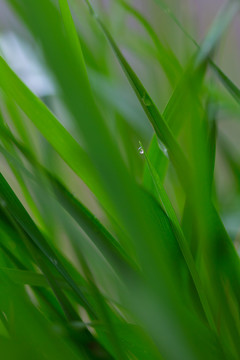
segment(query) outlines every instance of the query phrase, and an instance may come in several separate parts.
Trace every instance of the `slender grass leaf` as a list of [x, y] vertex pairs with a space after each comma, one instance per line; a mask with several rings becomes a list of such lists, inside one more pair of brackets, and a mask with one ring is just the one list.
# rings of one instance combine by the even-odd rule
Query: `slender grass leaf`
[[2, 175], [0, 177], [0, 188], [1, 196], [4, 200], [6, 204], [6, 208], [13, 217], [17, 221], [30, 237], [34, 243], [39, 249], [48, 259], [62, 276], [63, 276], [72, 288], [90, 311], [93, 312], [90, 305], [83, 295], [80, 290], [71, 277], [65, 269], [53, 251], [28, 214], [21, 203], [16, 196]]
[[[235, 99], [239, 104], [240, 98], [240, 91], [238, 87], [233, 82], [229, 77], [227, 77], [225, 73], [210, 59], [209, 63], [210, 63], [211, 67], [218, 76], [221, 82]], [[197, 42], [185, 28], [166, 3], [161, 0], [154, 0], [171, 18], [179, 28], [192, 43], [198, 48], [200, 48], [200, 46]]]

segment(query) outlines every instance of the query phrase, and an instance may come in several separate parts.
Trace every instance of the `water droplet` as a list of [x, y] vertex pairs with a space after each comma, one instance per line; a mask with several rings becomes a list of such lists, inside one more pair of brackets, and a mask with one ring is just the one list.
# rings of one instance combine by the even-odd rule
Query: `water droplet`
[[151, 105], [151, 101], [148, 95], [148, 94], [145, 93], [143, 97], [142, 98], [143, 102], [145, 106], [150, 106]]
[[164, 155], [168, 158], [169, 158], [169, 155], [168, 150], [164, 144], [160, 141], [158, 141], [159, 148], [160, 148]]
[[168, 151], [166, 147], [164, 147], [163, 150], [164, 155], [167, 157], [169, 156]]
[[138, 149], [139, 152], [142, 156], [144, 153], [144, 151], [141, 145]]

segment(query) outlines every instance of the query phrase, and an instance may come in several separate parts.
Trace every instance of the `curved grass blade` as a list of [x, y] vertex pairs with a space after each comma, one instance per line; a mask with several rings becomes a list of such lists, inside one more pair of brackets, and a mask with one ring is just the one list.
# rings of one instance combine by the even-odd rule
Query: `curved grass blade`
[[[157, 221], [160, 221], [160, 224], [163, 220], [161, 217], [161, 215]], [[149, 206], [149, 211], [151, 208], [151, 206]], [[131, 278], [127, 277], [128, 280], [131, 280], [129, 279]], [[175, 264], [176, 266], [176, 262], [174, 262]], [[169, 239], [168, 238], [168, 240], [169, 240]], [[168, 245], [169, 245], [169, 244], [168, 243]]]
[[229, 77], [227, 77], [224, 73], [216, 64], [211, 61], [210, 62], [211, 66], [214, 70], [215, 72], [218, 76], [225, 87], [237, 102], [239, 105], [240, 99], [240, 89], [231, 81]]
[[117, 334], [115, 326], [113, 323], [109, 308], [108, 308], [107, 304], [104, 300], [102, 295], [96, 284], [94, 277], [86, 260], [83, 255], [81, 257], [81, 263], [83, 267], [84, 272], [89, 284], [95, 299], [98, 309], [99, 314], [100, 312], [100, 317], [105, 325], [108, 332], [108, 336], [112, 345], [114, 358], [121, 360], [127, 360], [128, 358], [125, 352], [122, 347]]
[[46, 240], [38, 229], [25, 209], [14, 193], [5, 179], [1, 173], [0, 175], [0, 194], [1, 198], [5, 201], [6, 209], [16, 221], [17, 221], [30, 237], [36, 246], [47, 258], [53, 265], [56, 269], [65, 279], [73, 290], [78, 295], [79, 299], [86, 307], [90, 312], [94, 314], [91, 306], [85, 298], [85, 297], [61, 263], [57, 257], [54, 252], [48, 244]]
[[97, 187], [97, 182], [93, 181], [96, 174], [92, 166], [89, 157], [77, 142], [66, 130], [49, 110], [27, 87], [10, 68], [0, 55], [0, 71], [1, 75], [0, 80], [0, 86], [5, 93], [18, 104], [18, 105], [26, 114], [42, 134], [59, 154], [80, 178], [91, 188]]
[[[64, 267], [61, 263], [59, 259], [49, 247], [46, 251], [46, 244], [40, 247], [37, 241], [32, 239], [33, 232], [31, 230], [30, 233], [32, 235], [26, 235], [22, 230], [20, 226], [22, 223], [16, 215], [16, 219], [8, 210], [8, 204], [4, 209], [8, 215], [13, 225], [19, 233], [21, 239], [25, 242], [28, 249], [46, 278], [49, 284], [60, 304], [64, 312], [66, 317], [70, 322], [79, 321], [80, 317], [66, 296], [57, 282], [54, 276], [49, 269], [45, 259], [42, 255], [48, 253], [47, 260], [50, 260], [58, 271], [64, 278], [68, 284], [78, 297], [78, 300], [80, 297], [82, 303], [91, 316], [96, 317], [96, 314], [93, 308], [90, 304], [77, 285], [68, 274]], [[88, 344], [96, 342], [92, 335], [88, 330], [84, 329], [79, 337], [77, 342], [82, 352], [91, 356], [91, 350], [87, 348], [89, 348]], [[23, 228], [28, 234], [29, 232], [29, 226], [23, 226]], [[50, 254], [55, 257], [49, 258]], [[43, 251], [39, 253], [39, 249]], [[19, 221], [20, 225], [16, 222]], [[43, 250], [45, 247], [45, 253]], [[35, 233], [37, 232], [35, 229]], [[43, 240], [44, 243], [44, 237]]]
[[[209, 59], [209, 63], [211, 67], [217, 75], [220, 80], [224, 86], [234, 98], [237, 102], [239, 105], [240, 99], [240, 90], [226, 74], [218, 67], [216, 63]], [[197, 42], [191, 35], [184, 27], [166, 3], [161, 0], [154, 0], [164, 11], [165, 13], [171, 17], [171, 18], [179, 28], [192, 43], [193, 43], [199, 50], [200, 46]]]
[[12, 268], [8, 268], [0, 267], [0, 271], [7, 274], [7, 275], [11, 280], [13, 282], [17, 284], [28, 285], [36, 287], [49, 287], [49, 285], [46, 279], [42, 274], [31, 271], [23, 270]]
[[[23, 177], [22, 176], [16, 169], [12, 163], [13, 162], [9, 162], [9, 166], [12, 172], [21, 188], [23, 194], [29, 207], [37, 220], [42, 226], [42, 221], [40, 212], [36, 205], [26, 184]], [[3, 137], [2, 140], [3, 144], [7, 150], [11, 153], [16, 156], [15, 150], [13, 146], [12, 147], [10, 143], [6, 143], [4, 138], [3, 140]], [[0, 116], [0, 121], [1, 127], [5, 127], [7, 131], [8, 129], [9, 131], [7, 124], [4, 124], [4, 122], [1, 113]]]
[[33, 358], [39, 359], [45, 357], [46, 359], [57, 358], [61, 360], [68, 358], [74, 360], [87, 358], [80, 352], [76, 352], [76, 348], [72, 348], [70, 343], [65, 341], [60, 340], [59, 336], [52, 330], [51, 326], [47, 320], [33, 305], [27, 298], [22, 287], [14, 285], [9, 278], [6, 277], [7, 274], [0, 272], [1, 284], [0, 309], [5, 313], [8, 320], [9, 328], [9, 338], [16, 344], [18, 351], [18, 356], [10, 359], [22, 358], [23, 357], [28, 359]]
[[[159, 138], [166, 146], [169, 152], [169, 156], [178, 169], [179, 166], [187, 172], [188, 165], [186, 161], [185, 157], [179, 145], [176, 141], [171, 131], [165, 122], [153, 101], [137, 76], [122, 54], [114, 40], [111, 35], [96, 14], [88, 1], [87, 2], [91, 13], [94, 17], [102, 29], [106, 36], [121, 65], [129, 80], [142, 106], [156, 133]], [[178, 172], [178, 173], [181, 178], [182, 170]]]
[[207, 121], [209, 129], [208, 130], [208, 147], [209, 159], [210, 179], [209, 183], [211, 187], [212, 186], [214, 185], [214, 171], [215, 167], [216, 151], [217, 131], [217, 126], [216, 121], [218, 107], [213, 104], [212, 105], [210, 101], [207, 105], [207, 112], [206, 116], [208, 117], [208, 121]]
[[[167, 148], [171, 159], [178, 173], [181, 182], [188, 195], [191, 188], [191, 179], [190, 177], [192, 172], [189, 166], [189, 164], [169, 128], [162, 117], [138, 78], [125, 59], [110, 34], [101, 21], [96, 15], [88, 0], [87, 1], [90, 11], [94, 16], [108, 39], [117, 57], [141, 103], [143, 108], [154, 128], [157, 135]], [[229, 269], [231, 268], [234, 275], [230, 275], [231, 282], [234, 290], [237, 283], [239, 284], [240, 278], [240, 273], [239, 260], [234, 248], [212, 203], [209, 203], [209, 217], [211, 213], [211, 221], [213, 228], [212, 230], [214, 234], [212, 237], [214, 241], [211, 245], [211, 251], [215, 251], [215, 255], [223, 247], [226, 249], [224, 261], [225, 265], [217, 270], [226, 275], [226, 270], [229, 275]], [[221, 238], [221, 242], [216, 242], [216, 235]], [[201, 67], [200, 69], [200, 73], [196, 73], [197, 78], [201, 74]], [[190, 66], [190, 74], [192, 74], [192, 70]], [[216, 44], [212, 43], [212, 47]]]
[[[121, 246], [104, 226], [99, 221], [77, 198], [73, 196], [67, 188], [55, 177], [46, 169], [40, 165], [33, 155], [21, 144], [14, 137], [7, 129], [2, 129], [1, 136], [13, 142], [26, 158], [34, 167], [42, 172], [48, 179], [52, 185], [53, 191], [58, 200], [62, 205], [78, 223], [80, 226], [106, 258], [113, 266], [123, 270], [126, 266], [135, 268], [137, 266], [126, 253]], [[16, 166], [20, 166], [26, 173], [28, 177], [32, 176], [22, 165], [16, 163]], [[8, 156], [7, 152], [2, 148], [0, 146], [0, 151], [6, 156]]]
[[[184, 108], [185, 101], [187, 109], [187, 103], [186, 94], [188, 93], [188, 89], [192, 81], [191, 77], [192, 67], [196, 68], [200, 66], [209, 58], [210, 54], [213, 50], [222, 34], [226, 29], [232, 19], [236, 13], [239, 9], [239, 3], [234, 2], [230, 2], [223, 6], [221, 10], [217, 16], [209, 32], [203, 42], [201, 46], [198, 46], [198, 50], [196, 57], [194, 61], [194, 65], [190, 64], [190, 68], [184, 73], [168, 103], [165, 109], [162, 117], [168, 124], [174, 135], [178, 134], [179, 129], [180, 125], [179, 120], [180, 119], [179, 112], [182, 113], [185, 111]], [[156, 143], [154, 139], [150, 145], [149, 152], [150, 153], [157, 149], [158, 154], [159, 152], [158, 161], [161, 165], [162, 178], [164, 178], [167, 168], [168, 161], [164, 161], [164, 155], [161, 150], [156, 147]], [[168, 8], [164, 7], [165, 11]]]
[[124, 0], [117, 0], [118, 3], [130, 14], [142, 25], [152, 40], [155, 46], [158, 51], [158, 57], [159, 61], [165, 72], [171, 84], [174, 85], [179, 76], [181, 72], [181, 66], [178, 60], [175, 55], [171, 50], [166, 48], [160, 41], [158, 36], [153, 28], [147, 19], [135, 8], [129, 4]]
[[225, 4], [221, 9], [215, 19], [207, 35], [204, 40], [200, 46], [195, 62], [196, 66], [202, 63], [209, 57], [215, 46], [218, 42], [223, 33], [229, 25], [233, 19], [239, 9], [240, 5], [239, 1], [230, 1]]
[[74, 321], [80, 319], [78, 315], [67, 298], [58, 285], [50, 271], [45, 263], [44, 259], [41, 254], [39, 254], [38, 250], [31, 242], [30, 238], [26, 236], [20, 227], [8, 212], [6, 209], [7, 216], [9, 215], [10, 220], [17, 231], [19, 235], [26, 245], [31, 255], [43, 273], [53, 291], [61, 306], [65, 314], [66, 318], [70, 321]]
[[[181, 346], [182, 354], [184, 358], [189, 359], [193, 357], [193, 353], [187, 349], [184, 349], [184, 346]], [[176, 332], [176, 328], [173, 325], [174, 322], [173, 321], [171, 328], [174, 332]], [[158, 281], [158, 285], [161, 289], [160, 282], [160, 281]], [[139, 224], [140, 223], [139, 225], [142, 225], [140, 220]], [[184, 357], [185, 353], [188, 356]], [[140, 219], [145, 219], [142, 217], [140, 217]], [[154, 261], [155, 263], [157, 259], [154, 259]], [[164, 301], [160, 299], [160, 303], [161, 305], [161, 301]], [[176, 349], [175, 351], [175, 358], [176, 356]], [[148, 219], [150, 219], [149, 215], [147, 218]], [[173, 351], [175, 350], [171, 348], [172, 352]], [[139, 241], [139, 240], [137, 236], [137, 241]], [[152, 268], [155, 270], [156, 267]], [[139, 234], [141, 230], [141, 226], [140, 229]], [[141, 238], [141, 236], [139, 236], [140, 240]], [[156, 276], [159, 274], [157, 273], [155, 276]], [[172, 300], [174, 303], [174, 298]], [[162, 293], [165, 295], [165, 292]], [[131, 189], [130, 187], [130, 191], [131, 193]], [[199, 356], [196, 358], [200, 358]], [[142, 236], [143, 238], [145, 237], [143, 236]], [[158, 247], [155, 248], [158, 249]], [[143, 234], [146, 235], [148, 234]], [[159, 273], [161, 274], [160, 271]], [[163, 288], [164, 290], [164, 285]], [[154, 245], [156, 245], [155, 243]], [[153, 250], [155, 250], [154, 248]], [[162, 266], [164, 266], [163, 264]], [[145, 268], [147, 268], [146, 266]], [[178, 325], [180, 325], [179, 323]], [[183, 324], [182, 326], [184, 326]], [[150, 223], [151, 225], [151, 222]], [[161, 226], [161, 223], [160, 224]], [[153, 254], [154, 256], [154, 253]], [[160, 268], [160, 265], [159, 266]], [[153, 272], [154, 274], [154, 271]], [[159, 304], [158, 305], [159, 307]], [[161, 316], [160, 317], [161, 319]], [[170, 318], [171, 320], [171, 317]]]
[[[203, 308], [207, 319], [212, 329], [216, 332], [216, 327], [214, 319], [206, 296], [205, 295], [198, 272], [197, 272], [195, 263], [188, 245], [181, 228], [174, 210], [169, 199], [167, 194], [157, 173], [154, 167], [151, 163], [146, 152], [144, 150], [144, 155], [152, 177], [153, 182], [155, 186], [159, 199], [159, 200], [163, 207], [171, 222], [173, 230], [187, 265], [195, 286]], [[141, 143], [142, 150], [143, 148]]]

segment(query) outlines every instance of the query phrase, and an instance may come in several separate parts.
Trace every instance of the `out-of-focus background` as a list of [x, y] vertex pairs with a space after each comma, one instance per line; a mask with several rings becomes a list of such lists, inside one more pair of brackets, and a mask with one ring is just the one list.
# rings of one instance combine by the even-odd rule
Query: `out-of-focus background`
[[[173, 12], [195, 39], [200, 42], [206, 34], [208, 29], [221, 6], [228, 2], [223, 0], [184, 0], [180, 2], [173, 0], [168, 0], [166, 3]], [[192, 50], [190, 43], [165, 12], [160, 9], [155, 0], [146, 1], [142, 0], [128, 1], [145, 16], [151, 23], [161, 39], [165, 40], [175, 51], [178, 50], [179, 57], [182, 61], [186, 60], [187, 49]], [[134, 20], [123, 15], [117, 0], [95, 0], [93, 3], [111, 26], [111, 30], [115, 30], [118, 37], [119, 41], [127, 46], [127, 43], [133, 41], [129, 35], [133, 35], [137, 31], [142, 32], [138, 24]], [[238, 61], [240, 41], [239, 33], [240, 29], [240, 23], [239, 18], [235, 18], [227, 34], [222, 40], [218, 51], [217, 58], [218, 63], [227, 74], [233, 77], [236, 83], [240, 83], [240, 77], [238, 69]], [[17, 44], [17, 41], [13, 44], [15, 38], [25, 39], [30, 40], [24, 28], [9, 8], [7, 1], [1, 0], [0, 5], [0, 19], [1, 43], [4, 43], [4, 48], [7, 46], [11, 52]], [[24, 67], [24, 58], [14, 57], [18, 67]], [[75, 3], [83, 4], [83, 0], [79, 0]], [[9, 36], [8, 40], [4, 41], [6, 36]], [[79, 13], [76, 17], [82, 16]], [[116, 11], [112, 11], [114, 7]]]
[[[137, 151], [139, 138], [148, 146], [152, 135], [152, 131], [113, 54], [104, 37], [92, 20], [83, 1], [77, 0], [71, 2], [75, 21], [80, 34], [85, 41], [82, 45], [83, 51], [86, 55], [87, 68], [93, 90], [97, 101], [104, 101], [118, 109], [120, 114], [135, 133], [132, 140]], [[121, 1], [115, 0], [96, 0], [92, 2], [116, 41], [136, 71], [161, 111], [165, 108], [173, 89], [155, 57], [156, 50], [150, 38], [139, 22], [121, 5]], [[0, 0], [0, 50], [10, 65], [26, 84], [54, 111], [70, 132], [74, 133], [71, 117], [58, 101], [58, 92], [53, 79], [44, 65], [44, 60], [40, 49], [10, 8], [6, 0]], [[157, 4], [157, 0], [135, 0], [127, 2], [139, 11], [150, 22], [162, 43], [174, 51], [182, 65], [186, 65], [195, 49], [192, 43], [173, 21], [168, 11]], [[166, 3], [178, 20], [197, 42], [201, 43], [218, 11], [228, 1], [220, 0], [168, 0]], [[217, 190], [220, 195], [219, 207], [222, 211], [223, 219], [230, 233], [235, 238], [238, 233], [238, 220], [240, 211], [234, 189], [235, 185], [233, 178], [224, 164], [221, 154], [217, 150], [216, 174]], [[239, 55], [240, 43], [240, 17], [236, 16], [227, 32], [222, 38], [213, 58], [224, 72], [240, 87]], [[227, 105], [229, 112], [219, 111], [219, 129], [230, 139], [238, 157], [240, 144], [239, 139], [240, 128], [237, 111], [231, 101]], [[106, 106], [105, 117], [114, 130], [118, 124], [109, 106]], [[84, 193], [86, 203], [90, 202], [90, 195]], [[139, 169], [135, 168], [136, 172], [140, 177]], [[226, 208], [228, 216], [223, 216]]]

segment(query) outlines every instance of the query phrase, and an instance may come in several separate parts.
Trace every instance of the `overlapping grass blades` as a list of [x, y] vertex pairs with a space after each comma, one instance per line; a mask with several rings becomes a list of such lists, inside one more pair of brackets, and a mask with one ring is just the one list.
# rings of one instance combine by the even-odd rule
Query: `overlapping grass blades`
[[[209, 92], [207, 70], [212, 68], [230, 93], [239, 101], [239, 90], [210, 58], [239, 7], [239, 3], [231, 0], [221, 11], [201, 46], [185, 30], [172, 12], [163, 4], [164, 9], [198, 48], [182, 69], [174, 52], [162, 44], [152, 24], [126, 0], [118, 0], [124, 10], [141, 24], [157, 48], [157, 58], [174, 90], [162, 115], [134, 68], [120, 49], [110, 29], [86, 0], [89, 17], [82, 3], [60, 0], [56, 2], [49, 0], [8, 0], [10, 4], [42, 52], [45, 66], [51, 74], [56, 84], [58, 101], [66, 108], [64, 126], [54, 114], [56, 109], [51, 97], [47, 99], [48, 107], [17, 76], [4, 58], [0, 56], [0, 86], [1, 92], [0, 151], [6, 165], [1, 167], [0, 184], [0, 294], [0, 339], [3, 355], [9, 359], [27, 358], [68, 359], [204, 359], [239, 359], [239, 307], [240, 265], [238, 256], [221, 220], [213, 199], [216, 181], [214, 175], [217, 141], [218, 115], [216, 105]], [[86, 20], [97, 35], [102, 54], [106, 61], [113, 58], [106, 44], [107, 40], [138, 99], [143, 122], [149, 120], [153, 130], [153, 137], [143, 139], [138, 154], [135, 127], [125, 119], [129, 133], [125, 138], [136, 145], [120, 142], [113, 119], [122, 120], [121, 108], [111, 104], [111, 110], [104, 108], [100, 96], [93, 92], [88, 75], [93, 70], [101, 76], [101, 64], [96, 65], [88, 56], [95, 51], [90, 44], [91, 40], [84, 30], [85, 23], [75, 25], [69, 5], [78, 5], [82, 10], [78, 17]], [[220, 144], [226, 160], [238, 181], [239, 170], [237, 163], [222, 140]], [[52, 168], [42, 155], [47, 140], [47, 155], [53, 159]], [[143, 181], [131, 170], [131, 161], [139, 174], [144, 169]], [[109, 64], [109, 72], [103, 74], [111, 80], [115, 70]], [[29, 119], [37, 133], [27, 128]], [[147, 153], [145, 149], [146, 140], [151, 143]], [[46, 222], [46, 213], [52, 217]], [[36, 150], [38, 140], [42, 146]], [[48, 228], [51, 221], [54, 230]], [[67, 123], [71, 117], [72, 127]]]

